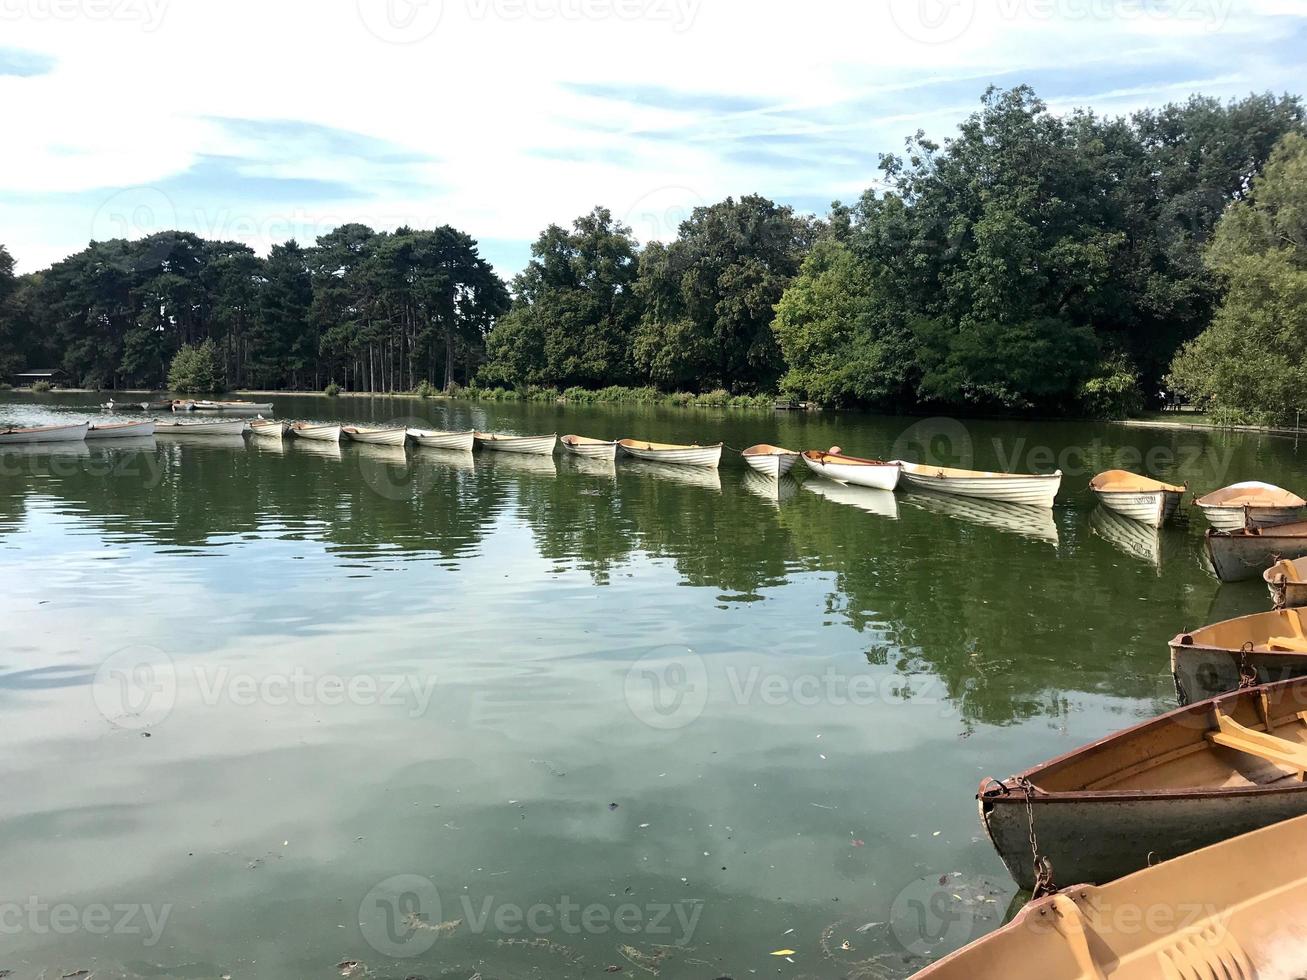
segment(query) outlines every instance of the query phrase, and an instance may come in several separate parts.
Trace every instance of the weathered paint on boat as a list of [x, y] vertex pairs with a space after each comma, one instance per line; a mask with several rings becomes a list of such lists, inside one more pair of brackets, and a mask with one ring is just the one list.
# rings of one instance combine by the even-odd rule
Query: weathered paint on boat
[[90, 426], [90, 421], [71, 425], [29, 427], [24, 428], [14, 427], [0, 428], [0, 445], [26, 445], [57, 442], [79, 442], [84, 441]]
[[1219, 843], [1135, 873], [1104, 886], [1077, 886], [1028, 904], [1011, 923], [915, 974], [916, 980], [1232, 980], [1269, 980], [1302, 976], [1307, 905], [1307, 817], [1298, 817]]
[[290, 431], [296, 438], [320, 442], [339, 443], [341, 438], [341, 425], [314, 424], [303, 422], [296, 422], [291, 425]]
[[137, 422], [130, 422], [99, 424], [92, 424], [84, 437], [88, 440], [99, 440], [133, 438], [149, 437], [154, 435], [156, 424], [154, 419]]
[[258, 419], [249, 422], [249, 430], [253, 436], [263, 438], [281, 440], [287, 435], [290, 429], [290, 423], [285, 421]]
[[1063, 477], [1061, 471], [1046, 475], [987, 472], [925, 465], [899, 461], [903, 471], [903, 478], [914, 486], [939, 492], [1003, 502], [1052, 508]]
[[615, 460], [618, 452], [618, 444], [615, 440], [607, 441], [575, 435], [566, 435], [561, 438], [560, 443], [565, 451], [577, 456], [594, 459]]
[[1307, 708], [1307, 678], [1235, 692], [1185, 707], [1136, 725], [1002, 781], [987, 780], [978, 791], [981, 821], [994, 847], [1019, 886], [1030, 891], [1037, 883], [1030, 842], [1032, 817], [1040, 856], [1050, 861], [1058, 882], [1106, 883], [1155, 863], [1307, 812], [1307, 785], [1281, 766], [1295, 756], [1307, 767], [1307, 725], [1299, 715]]
[[234, 420], [230, 421], [156, 421], [155, 435], [213, 437], [242, 435], [248, 427], [248, 422], [244, 420]]
[[1205, 538], [1207, 553], [1216, 574], [1223, 583], [1258, 578], [1275, 560], [1307, 557], [1307, 523], [1296, 523], [1268, 528], [1251, 528], [1232, 531], [1208, 531]]
[[789, 473], [801, 454], [791, 450], [767, 444], [760, 444], [744, 450], [742, 456], [749, 467], [760, 474], [777, 480]]
[[1173, 516], [1187, 491], [1187, 487], [1168, 484], [1122, 470], [1112, 470], [1096, 475], [1090, 483], [1090, 489], [1104, 506], [1128, 518], [1153, 527], [1161, 527]]
[[1307, 612], [1295, 608], [1253, 614], [1217, 623], [1177, 635], [1170, 643], [1172, 668], [1181, 704], [1196, 702], [1237, 688], [1246, 682], [1267, 683], [1307, 676]]
[[1273, 602], [1276, 608], [1297, 608], [1307, 606], [1307, 558], [1293, 560], [1283, 559], [1270, 567], [1263, 575]]
[[810, 471], [829, 480], [878, 490], [893, 491], [898, 485], [903, 470], [899, 463], [848, 456], [834, 448], [826, 452], [811, 450], [803, 453], [802, 458]]
[[462, 452], [472, 452], [474, 448], [474, 439], [475, 433], [471, 431], [461, 432], [453, 432], [434, 430], [427, 430], [411, 428], [408, 432], [409, 436], [420, 446], [426, 448]]
[[1275, 485], [1254, 481], [1249, 481], [1232, 485], [1197, 499], [1196, 504], [1213, 527], [1219, 530], [1232, 531], [1250, 527], [1273, 527], [1300, 522], [1307, 504], [1301, 497]]
[[381, 427], [343, 426], [342, 431], [350, 441], [367, 444], [397, 447], [402, 447], [406, 445], [408, 433], [406, 427]]
[[721, 443], [706, 446], [653, 443], [644, 440], [625, 439], [618, 441], [622, 451], [635, 458], [647, 461], [672, 465], [715, 469], [719, 466], [723, 448]]
[[486, 450], [527, 455], [552, 455], [557, 442], [557, 434], [545, 436], [517, 436], [476, 432], [474, 436], [475, 447]]

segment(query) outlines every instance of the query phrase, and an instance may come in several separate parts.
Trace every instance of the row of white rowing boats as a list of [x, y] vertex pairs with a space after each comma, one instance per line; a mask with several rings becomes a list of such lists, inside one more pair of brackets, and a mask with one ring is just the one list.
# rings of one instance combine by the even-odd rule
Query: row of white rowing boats
[[[1293, 523], [1301, 520], [1307, 501], [1292, 492], [1268, 483], [1250, 481], [1235, 484], [1208, 494], [1194, 501], [1212, 526], [1221, 531], [1241, 530], [1246, 527], [1263, 528]], [[1161, 527], [1176, 514], [1188, 489], [1186, 485], [1173, 485], [1122, 470], [1111, 470], [1098, 475], [1090, 483], [1091, 490], [1105, 506], [1129, 518], [1154, 527]]]

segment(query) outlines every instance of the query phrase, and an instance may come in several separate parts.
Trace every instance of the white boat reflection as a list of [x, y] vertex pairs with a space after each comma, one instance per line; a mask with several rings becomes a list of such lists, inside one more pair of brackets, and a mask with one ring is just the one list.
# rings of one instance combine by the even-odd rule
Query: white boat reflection
[[475, 457], [472, 452], [424, 447], [419, 444], [412, 448], [412, 458], [419, 463], [429, 463], [463, 472], [475, 472]]
[[1144, 561], [1159, 568], [1163, 560], [1163, 530], [1125, 517], [1119, 513], [1098, 505], [1090, 515], [1090, 525], [1093, 532], [1120, 551], [1133, 558]]
[[567, 453], [558, 458], [560, 471], [610, 479], [615, 479], [617, 474], [617, 463], [613, 458], [581, 456], [571, 453]]
[[743, 482], [746, 490], [753, 495], [765, 500], [777, 507], [783, 502], [793, 499], [798, 491], [798, 483], [788, 475], [776, 478], [751, 470], [744, 474]]
[[306, 455], [340, 460], [343, 455], [342, 445], [340, 442], [300, 438], [294, 438], [288, 442], [292, 452], [298, 455]]
[[848, 484], [843, 484], [823, 479], [810, 479], [804, 482], [804, 489], [839, 504], [855, 507], [873, 515], [896, 520], [900, 517], [895, 492]]
[[902, 502], [918, 508], [974, 524], [1016, 534], [1057, 545], [1060, 539], [1052, 508], [1018, 504], [915, 490], [910, 493], [901, 494]]
[[551, 455], [534, 454], [515, 452], [487, 452], [482, 455], [478, 463], [486, 469], [497, 472], [516, 473], [535, 476], [556, 478], [558, 473], [555, 457]]
[[719, 470], [707, 467], [686, 466], [638, 460], [627, 458], [620, 465], [620, 472], [641, 477], [658, 479], [698, 488], [720, 492], [722, 488]]

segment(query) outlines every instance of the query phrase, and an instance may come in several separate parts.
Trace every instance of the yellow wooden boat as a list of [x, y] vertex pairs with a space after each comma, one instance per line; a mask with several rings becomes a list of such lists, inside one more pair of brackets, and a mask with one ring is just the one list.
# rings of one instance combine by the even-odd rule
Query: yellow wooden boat
[[1177, 635], [1170, 643], [1172, 668], [1181, 704], [1192, 703], [1254, 683], [1267, 683], [1307, 676], [1307, 612], [1300, 609], [1281, 609], [1228, 620]]

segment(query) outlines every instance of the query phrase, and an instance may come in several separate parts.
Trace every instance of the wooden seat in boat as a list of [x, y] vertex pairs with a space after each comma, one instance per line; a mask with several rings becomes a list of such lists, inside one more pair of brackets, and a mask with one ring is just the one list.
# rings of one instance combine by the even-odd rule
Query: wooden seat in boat
[[1268, 650], [1273, 651], [1307, 653], [1307, 638], [1297, 637], [1281, 637], [1273, 636], [1268, 639]]
[[1218, 710], [1216, 718], [1218, 730], [1207, 733], [1207, 739], [1214, 744], [1233, 749], [1289, 769], [1296, 773], [1298, 780], [1302, 781], [1307, 773], [1307, 746], [1271, 734], [1246, 727]]

